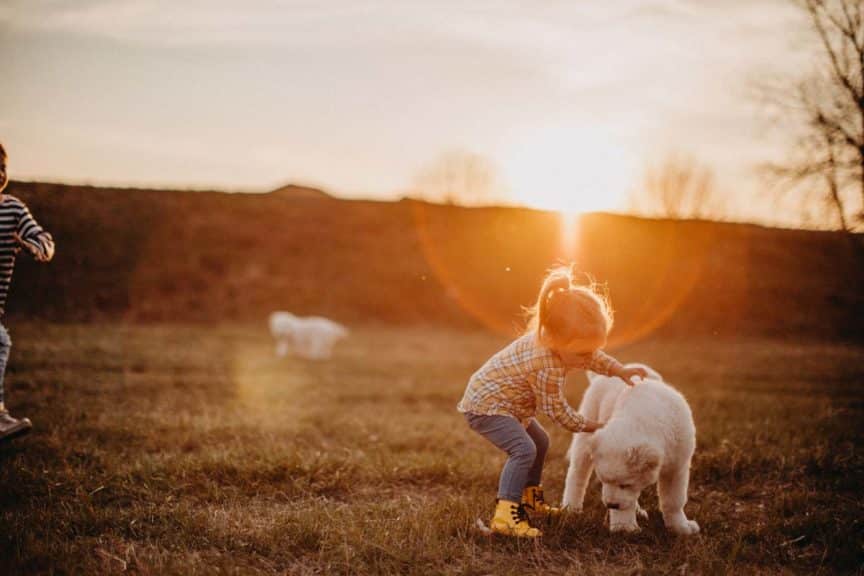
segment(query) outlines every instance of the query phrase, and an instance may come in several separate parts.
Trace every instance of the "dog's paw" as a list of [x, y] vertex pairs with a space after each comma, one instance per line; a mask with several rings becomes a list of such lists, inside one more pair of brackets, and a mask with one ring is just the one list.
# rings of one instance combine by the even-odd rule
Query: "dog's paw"
[[686, 520], [682, 522], [673, 524], [669, 526], [670, 531], [678, 535], [687, 536], [698, 534], [700, 530], [700, 528], [697, 522], [693, 520]]
[[609, 525], [610, 532], [616, 533], [620, 532], [629, 533], [636, 533], [641, 531], [641, 528], [635, 523], [617, 523]]
[[637, 520], [636, 512], [634, 508], [630, 508], [625, 510], [611, 509], [608, 510], [608, 524], [611, 532], [624, 532], [631, 533], [640, 531]]

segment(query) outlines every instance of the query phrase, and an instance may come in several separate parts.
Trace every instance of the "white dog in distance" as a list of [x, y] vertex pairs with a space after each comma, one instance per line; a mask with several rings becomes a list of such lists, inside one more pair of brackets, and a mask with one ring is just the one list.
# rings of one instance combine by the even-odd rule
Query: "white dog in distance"
[[695, 428], [690, 408], [683, 396], [665, 382], [657, 372], [644, 365], [630, 364], [645, 368], [650, 376], [632, 388], [617, 378], [588, 373], [590, 383], [578, 411], [588, 419], [607, 423], [596, 434], [575, 433], [569, 452], [570, 461], [566, 479], [563, 504], [573, 511], [581, 512], [588, 483], [593, 469], [602, 483], [602, 500], [609, 511], [609, 526], [611, 531], [639, 531], [637, 516], [648, 517], [637, 501], [641, 490], [657, 482], [660, 508], [667, 528], [676, 534], [689, 535], [699, 533], [699, 525], [685, 516], [684, 509], [687, 499], [691, 459], [695, 449]]
[[285, 311], [276, 311], [271, 314], [269, 318], [270, 331], [276, 342], [276, 356], [283, 357], [291, 352], [301, 357], [309, 359], [327, 359], [331, 357], [333, 348], [338, 341], [346, 338], [350, 331], [344, 326], [326, 318], [317, 316], [305, 317], [299, 317]]

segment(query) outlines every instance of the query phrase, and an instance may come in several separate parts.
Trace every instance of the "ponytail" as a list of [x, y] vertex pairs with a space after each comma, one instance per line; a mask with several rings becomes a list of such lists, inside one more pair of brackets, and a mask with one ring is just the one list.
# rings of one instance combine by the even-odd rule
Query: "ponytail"
[[539, 338], [544, 326], [545, 322], [548, 317], [549, 303], [559, 291], [565, 291], [569, 290], [572, 284], [571, 280], [572, 276], [572, 268], [567, 266], [560, 266], [550, 270], [544, 280], [539, 293], [536, 303], [531, 307], [526, 310], [528, 317], [528, 322], [527, 331], [536, 331]]

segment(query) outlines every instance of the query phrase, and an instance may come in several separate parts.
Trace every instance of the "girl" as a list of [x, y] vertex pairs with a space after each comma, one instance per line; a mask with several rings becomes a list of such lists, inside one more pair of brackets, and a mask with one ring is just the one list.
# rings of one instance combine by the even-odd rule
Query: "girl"
[[509, 455], [500, 476], [496, 509], [490, 527], [495, 533], [532, 538], [542, 535], [539, 530], [529, 526], [526, 509], [538, 514], [553, 515], [561, 511], [545, 503], [540, 481], [550, 438], [534, 417], [537, 408], [570, 432], [594, 432], [603, 424], [587, 420], [568, 405], [562, 390], [567, 371], [578, 369], [619, 377], [632, 386], [636, 376], [645, 378], [646, 374], [642, 368], [627, 368], [601, 350], [613, 323], [612, 310], [607, 300], [593, 283], [586, 286], [574, 282], [572, 267], [560, 267], [549, 271], [543, 283], [536, 304], [529, 309], [530, 319], [525, 334], [494, 355], [471, 377], [457, 409], [464, 414], [470, 427]]

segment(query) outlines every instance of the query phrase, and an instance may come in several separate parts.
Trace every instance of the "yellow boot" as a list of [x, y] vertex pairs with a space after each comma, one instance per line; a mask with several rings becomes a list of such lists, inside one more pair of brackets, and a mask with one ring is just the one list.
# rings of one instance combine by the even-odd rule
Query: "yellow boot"
[[490, 525], [490, 529], [496, 533], [527, 538], [535, 538], [543, 534], [539, 530], [530, 526], [527, 519], [524, 509], [521, 504], [511, 501], [500, 499], [497, 502], [495, 513]]
[[554, 507], [545, 502], [542, 486], [528, 486], [523, 490], [522, 499], [522, 504], [528, 513], [548, 516], [558, 516], [561, 512], [560, 508]]

